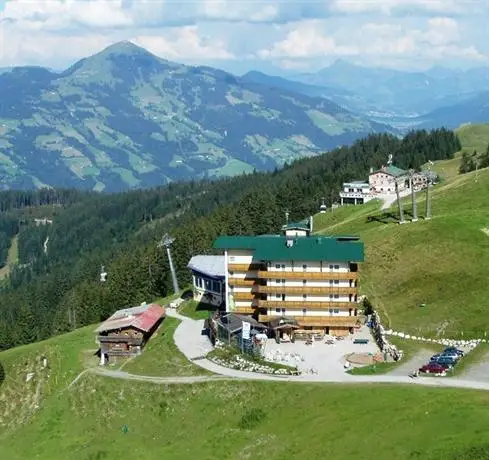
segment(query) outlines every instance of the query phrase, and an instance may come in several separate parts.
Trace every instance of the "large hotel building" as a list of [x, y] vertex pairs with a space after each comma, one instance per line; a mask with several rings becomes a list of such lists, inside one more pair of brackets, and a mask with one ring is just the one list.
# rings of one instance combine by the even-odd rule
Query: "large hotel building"
[[311, 234], [312, 220], [284, 226], [282, 235], [244, 236], [221, 236], [214, 242], [214, 248], [223, 251], [223, 301], [227, 312], [252, 315], [261, 322], [267, 323], [282, 317], [294, 318], [300, 328], [304, 330], [322, 330], [331, 335], [344, 335], [352, 332], [359, 322], [358, 275], [359, 265], [364, 259], [364, 245], [357, 237], [341, 237], [317, 236]]

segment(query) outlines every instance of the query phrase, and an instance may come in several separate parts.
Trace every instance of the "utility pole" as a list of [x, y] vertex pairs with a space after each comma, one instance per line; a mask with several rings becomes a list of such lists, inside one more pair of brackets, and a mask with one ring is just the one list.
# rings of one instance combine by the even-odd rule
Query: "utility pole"
[[431, 183], [431, 178], [428, 178], [427, 182], [426, 193], [425, 214], [425, 220], [429, 220], [432, 218], [431, 201], [431, 195], [430, 191]]
[[402, 204], [400, 198], [399, 188], [397, 178], [395, 181], [395, 188], [396, 192], [400, 218], [398, 223], [401, 224], [403, 224], [407, 222], [404, 220], [404, 216]]
[[411, 221], [414, 222], [418, 221], [417, 212], [417, 207], [414, 189], [414, 182], [413, 180], [414, 172], [412, 169], [410, 172], [410, 185], [411, 189], [412, 207], [412, 217]]

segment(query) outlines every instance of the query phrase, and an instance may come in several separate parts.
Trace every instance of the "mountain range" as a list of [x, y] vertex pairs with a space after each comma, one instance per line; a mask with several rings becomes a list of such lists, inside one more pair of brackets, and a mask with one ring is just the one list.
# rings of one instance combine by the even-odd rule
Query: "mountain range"
[[78, 62], [62, 72], [39, 67], [19, 67], [0, 69], [0, 189], [52, 186], [114, 191], [137, 187], [149, 187], [184, 179], [227, 176], [259, 170], [270, 170], [299, 158], [320, 154], [374, 132], [401, 134], [412, 128], [456, 127], [463, 123], [489, 121], [489, 68], [458, 70], [436, 67], [425, 72], [415, 72], [363, 67], [341, 60], [315, 73], [274, 76], [255, 71], [239, 76], [211, 67], [183, 65], [160, 58], [129, 42], [120, 42]]
[[394, 131], [391, 127], [370, 120], [365, 116], [353, 113], [326, 98], [262, 84], [209, 67], [192, 67], [164, 60], [129, 42], [120, 42], [93, 56], [81, 60], [59, 74], [40, 67], [19, 67], [0, 74], [0, 168], [1, 188], [29, 188], [45, 186], [70, 187], [110, 191], [158, 185], [177, 180], [204, 177], [216, 177], [260, 170], [269, 170], [301, 157], [314, 155], [351, 142], [372, 132]]
[[[301, 84], [296, 88], [300, 90], [302, 84], [312, 85], [317, 88], [325, 87], [330, 92], [327, 96], [348, 109], [385, 121], [398, 118], [410, 119], [414, 123], [422, 123], [423, 116], [441, 108], [460, 104], [475, 98], [480, 94], [489, 91], [489, 68], [485, 67], [464, 70], [435, 67], [425, 72], [410, 72], [379, 68], [367, 68], [339, 59], [330, 66], [311, 74], [298, 74], [291, 77]], [[341, 92], [334, 96], [330, 96], [332, 89]], [[350, 92], [350, 96], [340, 93], [346, 91]]]

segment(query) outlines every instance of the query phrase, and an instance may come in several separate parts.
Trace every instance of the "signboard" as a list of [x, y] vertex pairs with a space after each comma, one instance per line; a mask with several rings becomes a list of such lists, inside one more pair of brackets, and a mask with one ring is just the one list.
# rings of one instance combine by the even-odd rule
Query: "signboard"
[[250, 323], [246, 322], [243, 322], [242, 325], [242, 338], [248, 340], [250, 339], [250, 330], [251, 326]]

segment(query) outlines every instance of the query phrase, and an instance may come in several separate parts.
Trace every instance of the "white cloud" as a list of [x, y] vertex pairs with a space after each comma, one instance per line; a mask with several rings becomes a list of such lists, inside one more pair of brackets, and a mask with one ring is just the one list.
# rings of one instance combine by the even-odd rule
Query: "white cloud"
[[337, 44], [334, 38], [322, 34], [320, 30], [320, 22], [316, 21], [305, 21], [289, 32], [283, 41], [275, 42], [270, 49], [263, 49], [257, 52], [258, 57], [262, 59], [279, 58], [309, 58], [326, 55], [352, 55], [357, 53], [356, 48], [349, 46], [342, 46]]
[[[488, 58], [473, 45], [466, 45], [461, 42], [462, 38], [458, 23], [454, 19], [445, 17], [433, 17], [424, 22], [424, 27], [407, 27], [399, 23], [367, 23], [345, 34], [337, 29], [329, 32], [324, 21], [310, 21], [293, 26], [282, 40], [277, 41], [268, 48], [260, 50], [256, 55], [263, 60], [279, 59], [282, 68], [303, 67], [308, 64], [313, 64], [318, 57], [329, 58], [337, 56], [346, 57], [352, 56], [361, 61], [380, 62], [384, 61], [391, 62], [403, 60], [407, 62], [425, 60], [437, 62], [450, 58], [456, 58], [472, 61], [484, 61]], [[292, 61], [300, 61], [293, 65]]]
[[441, 13], [446, 14], [463, 12], [469, 2], [457, 0], [333, 0], [331, 6], [332, 11], [347, 13], [363, 13], [372, 12], [386, 14], [392, 14], [399, 10], [406, 10], [410, 11], [417, 10], [435, 13]]
[[[0, 13], [0, 65], [25, 64], [40, 64], [59, 68], [119, 40], [134, 40], [159, 55], [176, 60], [222, 60], [254, 57], [264, 61], [281, 61], [282, 68], [298, 68], [317, 64], [327, 58], [346, 57], [356, 61], [367, 60], [378, 63], [401, 62], [408, 67], [421, 59], [432, 62], [469, 62], [483, 61], [489, 49], [484, 20], [489, 13], [488, 0], [198, 0], [9, 0]], [[480, 12], [486, 7], [486, 14]]]
[[135, 37], [133, 41], [137, 44], [147, 49], [154, 54], [172, 60], [219, 60], [234, 59], [233, 54], [228, 51], [224, 42], [220, 40], [214, 40], [199, 35], [197, 26], [187, 26], [178, 29], [173, 33], [171, 38], [167, 38], [162, 36], [148, 35]]

